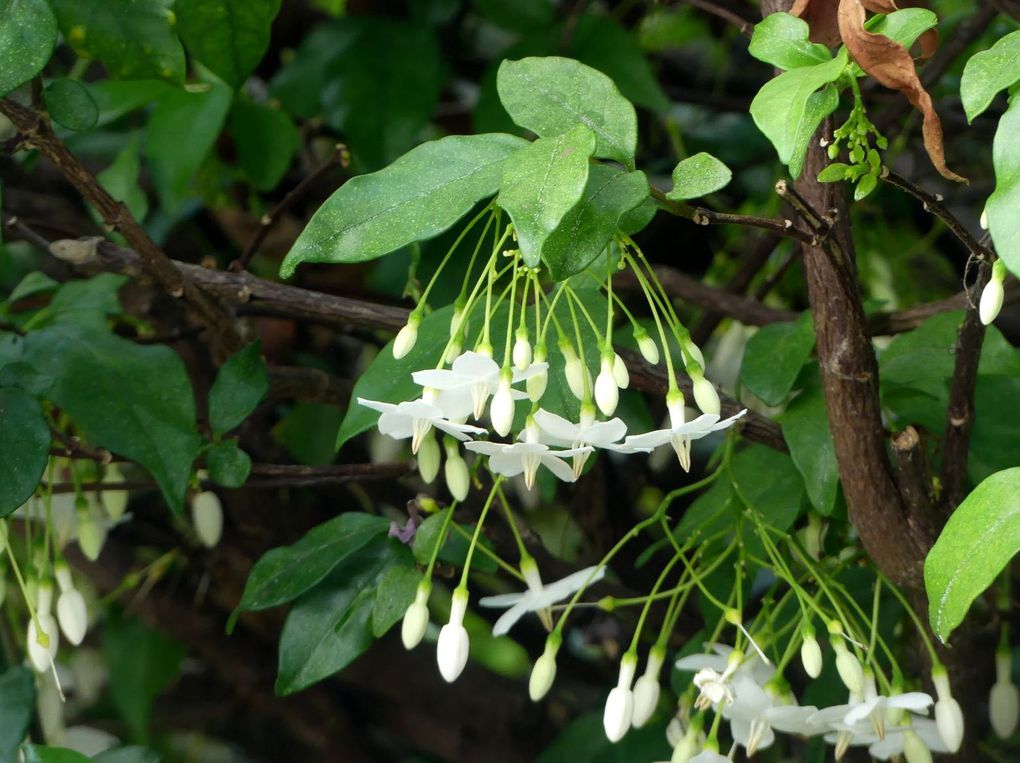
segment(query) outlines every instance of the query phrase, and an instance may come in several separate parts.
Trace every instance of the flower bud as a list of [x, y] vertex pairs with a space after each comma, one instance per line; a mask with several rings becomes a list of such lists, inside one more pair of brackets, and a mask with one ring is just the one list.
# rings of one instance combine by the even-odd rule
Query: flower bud
[[818, 678], [821, 672], [823, 665], [823, 658], [820, 646], [815, 636], [814, 628], [808, 626], [802, 630], [802, 641], [800, 653], [803, 666], [807, 674], [812, 678]]
[[427, 603], [431, 590], [431, 583], [426, 578], [419, 583], [416, 592], [415, 599], [405, 612], [402, 623], [401, 634], [403, 644], [406, 650], [414, 649], [422, 640], [427, 629], [429, 618]]
[[659, 675], [665, 656], [664, 650], [656, 646], [650, 651], [645, 671], [636, 681], [633, 692], [634, 699], [633, 703], [632, 724], [634, 728], [640, 728], [650, 719], [657, 706], [661, 690], [659, 680]]
[[957, 752], [961, 746], [964, 733], [964, 724], [962, 711], [958, 703], [952, 695], [947, 673], [943, 666], [939, 665], [932, 670], [932, 679], [938, 697], [934, 709], [936, 725], [943, 742], [951, 753]]
[[415, 346], [417, 339], [418, 327], [421, 321], [420, 315], [416, 312], [413, 312], [409, 315], [407, 324], [400, 329], [393, 343], [392, 351], [395, 359], [400, 359], [406, 356]]
[[595, 401], [602, 413], [607, 416], [612, 416], [617, 406], [619, 398], [619, 390], [613, 372], [613, 362], [611, 358], [602, 360], [600, 373], [596, 379], [594, 393]]
[[988, 230], [989, 225], [987, 211], [987, 207], [982, 212], [979, 219], [979, 224], [982, 230]]
[[701, 727], [695, 724], [693, 718], [691, 723], [682, 737], [674, 748], [670, 759], [670, 763], [690, 763], [697, 753], [699, 746]]
[[622, 739], [631, 725], [634, 701], [631, 685], [636, 671], [637, 659], [633, 653], [626, 653], [621, 660], [617, 686], [609, 693], [605, 706], [603, 720], [605, 733], [610, 742], [615, 743]]
[[719, 415], [721, 410], [720, 400], [714, 385], [710, 382], [700, 373], [692, 374], [693, 384], [693, 394], [695, 402], [698, 407], [703, 413], [710, 414]]
[[653, 365], [659, 364], [660, 355], [658, 346], [648, 333], [642, 329], [639, 334], [636, 330], [635, 337], [639, 351], [647, 362]]
[[450, 336], [454, 337], [465, 334], [467, 330], [467, 322], [465, 318], [465, 309], [463, 304], [458, 300], [455, 304], [451, 316], [449, 332]]
[[[104, 491], [102, 493], [102, 502], [108, 517], [113, 520], [120, 519], [126, 511], [129, 495], [127, 491], [121, 490]], [[106, 467], [103, 477], [103, 483], [119, 483], [124, 481], [123, 475], [117, 463], [113, 462]]]
[[49, 670], [58, 650], [58, 637], [57, 624], [51, 614], [36, 613], [40, 629], [36, 628], [36, 619], [30, 619], [26, 636], [26, 646], [30, 662], [34, 670], [39, 673], [43, 673]]
[[435, 437], [426, 435], [420, 444], [417, 456], [417, 467], [422, 480], [427, 484], [432, 483], [438, 473], [441, 459], [439, 445]]
[[703, 354], [700, 348], [692, 341], [688, 340], [683, 345], [683, 349], [691, 359], [693, 359], [703, 370], [705, 367], [705, 362]]
[[54, 567], [55, 575], [61, 592], [57, 602], [57, 617], [60, 627], [68, 641], [73, 645], [78, 646], [84, 638], [88, 622], [86, 605], [82, 594], [74, 587], [70, 572], [66, 562], [60, 561]]
[[221, 538], [223, 525], [223, 514], [220, 500], [214, 492], [208, 491], [202, 491], [195, 495], [191, 503], [192, 521], [197, 536], [201, 544], [207, 548], [214, 548]]
[[89, 509], [86, 507], [77, 509], [77, 536], [79, 547], [86, 558], [90, 561], [96, 561], [100, 553], [105, 540], [105, 532], [100, 529], [95, 522]]
[[989, 703], [989, 709], [991, 724], [996, 734], [1003, 739], [1009, 738], [1016, 730], [1020, 716], [1020, 692], [1012, 680], [1011, 661], [1011, 654], [1008, 648], [997, 651], [996, 658], [996, 670], [997, 678], [991, 689]]
[[[526, 389], [529, 399], [533, 402], [538, 402], [544, 394], [548, 383], [548, 372], [547, 368], [543, 368], [531, 376], [526, 380]], [[535, 347], [533, 359], [534, 363], [545, 363], [547, 360], [547, 352], [544, 342], [539, 342]]]
[[906, 763], [932, 763], [933, 760], [931, 752], [922, 739], [913, 730], [908, 728], [903, 733], [903, 750]]
[[444, 475], [447, 487], [451, 495], [456, 501], [461, 502], [467, 497], [470, 487], [470, 476], [467, 464], [460, 452], [457, 442], [452, 438], [448, 438], [446, 444], [446, 461]]
[[554, 681], [556, 673], [556, 656], [561, 643], [560, 637], [553, 632], [547, 639], [544, 651], [534, 665], [529, 681], [529, 696], [533, 702], [538, 702], [547, 694]]
[[490, 406], [490, 416], [494, 430], [501, 436], [506, 436], [512, 427], [515, 409], [514, 400], [512, 395], [510, 378], [508, 373], [502, 373], [497, 390], [494, 394]]
[[612, 369], [615, 382], [619, 389], [628, 389], [630, 382], [629, 372], [625, 363], [618, 353], [614, 353], [613, 364]]
[[580, 400], [585, 399], [586, 383], [588, 372], [579, 358], [568, 340], [563, 340], [559, 346], [565, 360], [564, 374], [569, 388], [573, 395]]
[[465, 589], [459, 588], [454, 591], [451, 606], [450, 620], [440, 631], [437, 647], [437, 663], [441, 674], [444, 680], [451, 683], [457, 679], [466, 665], [469, 653], [469, 638], [463, 623], [468, 601], [468, 593]]
[[512, 353], [512, 357], [514, 365], [519, 371], [525, 371], [531, 364], [533, 355], [531, 345], [526, 331], [518, 331]]
[[1002, 281], [992, 278], [985, 286], [982, 292], [979, 303], [979, 316], [981, 321], [984, 325], [988, 325], [994, 322], [1000, 311], [1004, 300], [1004, 289]]
[[836, 653], [836, 665], [839, 676], [850, 693], [857, 698], [863, 697], [865, 682], [863, 669], [857, 657], [850, 652], [842, 639], [841, 630], [833, 634], [832, 643], [833, 648]]

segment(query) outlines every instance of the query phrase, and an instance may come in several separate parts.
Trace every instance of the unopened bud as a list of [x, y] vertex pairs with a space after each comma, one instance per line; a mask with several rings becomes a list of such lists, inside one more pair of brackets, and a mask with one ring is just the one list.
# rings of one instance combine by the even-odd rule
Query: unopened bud
[[493, 396], [490, 406], [490, 416], [494, 430], [501, 436], [506, 436], [512, 427], [515, 410], [514, 400], [512, 395], [509, 369], [501, 375], [497, 390]]
[[982, 323], [988, 325], [994, 322], [1000, 311], [1004, 300], [1004, 288], [1005, 268], [1001, 260], [997, 260], [993, 266], [991, 278], [982, 291], [979, 302], [979, 316]]
[[444, 472], [447, 488], [454, 499], [459, 502], [463, 501], [467, 496], [470, 488], [470, 476], [468, 467], [466, 462], [460, 453], [459, 446], [453, 438], [449, 438], [446, 443], [446, 453], [447, 457]]
[[451, 683], [457, 679], [466, 665], [469, 653], [469, 638], [463, 623], [468, 601], [468, 593], [465, 589], [459, 588], [454, 591], [452, 599], [450, 619], [448, 623], [442, 627], [437, 644], [437, 663], [441, 674], [444, 680]]
[[[102, 501], [108, 517], [113, 520], [119, 520], [125, 512], [128, 502], [129, 496], [127, 491], [121, 490], [104, 491], [102, 495]], [[114, 462], [107, 466], [103, 478], [103, 483], [119, 483], [124, 481], [123, 475], [118, 465]]]
[[823, 658], [820, 646], [815, 636], [814, 629], [810, 626], [806, 626], [802, 632], [802, 641], [800, 653], [803, 666], [807, 674], [812, 678], [818, 678], [822, 670], [823, 664]]
[[991, 724], [996, 734], [1002, 739], [1006, 739], [1012, 736], [1016, 729], [1020, 718], [1020, 692], [1012, 679], [1011, 653], [1008, 648], [997, 651], [996, 658], [996, 680], [991, 689], [989, 703], [989, 709]]
[[430, 435], [426, 435], [421, 442], [417, 455], [417, 467], [422, 480], [427, 484], [432, 483], [438, 473], [441, 459], [439, 445], [435, 437]]
[[547, 694], [554, 681], [557, 669], [556, 662], [556, 656], [561, 643], [560, 637], [554, 633], [550, 635], [547, 639], [544, 651], [535, 664], [531, 673], [529, 681], [529, 696], [533, 702], [538, 702]]
[[50, 613], [37, 613], [37, 617], [29, 620], [26, 636], [26, 646], [30, 662], [34, 670], [39, 673], [44, 673], [50, 670], [52, 662], [56, 657], [58, 649], [58, 639], [57, 624]]
[[932, 763], [933, 759], [930, 750], [921, 738], [911, 729], [909, 728], [903, 731], [903, 750], [906, 763]]
[[192, 521], [197, 536], [201, 544], [207, 548], [214, 548], [221, 538], [223, 526], [223, 515], [221, 502], [216, 493], [209, 491], [203, 491], [194, 496], [191, 503]]
[[607, 698], [604, 710], [603, 720], [605, 733], [610, 742], [614, 743], [623, 738], [631, 724], [633, 712], [634, 699], [631, 687], [636, 669], [637, 659], [633, 653], [626, 653], [621, 660], [617, 686], [612, 689]]
[[420, 315], [416, 312], [412, 312], [409, 317], [406, 325], [400, 329], [394, 341], [392, 349], [393, 355], [395, 359], [400, 359], [406, 356], [415, 346], [417, 339], [418, 330], [421, 320]]
[[533, 355], [531, 345], [526, 331], [522, 332], [518, 331], [512, 353], [512, 357], [514, 365], [519, 371], [525, 371], [531, 364]]
[[86, 558], [90, 561], [97, 561], [105, 540], [105, 534], [97, 525], [87, 507], [77, 509], [77, 538], [80, 549]]
[[721, 410], [720, 400], [714, 385], [705, 378], [703, 374], [697, 373], [692, 376], [693, 382], [693, 395], [697, 406], [703, 413], [710, 414], [719, 415]]
[[613, 361], [611, 357], [602, 360], [600, 373], [595, 381], [594, 397], [597, 405], [604, 415], [612, 416], [618, 404], [619, 398], [619, 390], [613, 372]]
[[979, 223], [982, 230], [988, 230], [989, 226], [987, 211], [987, 208], [984, 208], [980, 216]]
[[943, 666], [937, 665], [932, 672], [932, 680], [938, 697], [934, 709], [936, 725], [942, 740], [951, 753], [957, 752], [961, 746], [964, 733], [964, 724], [962, 711], [958, 703], [952, 695], [947, 672]]
[[427, 580], [422, 580], [417, 587], [415, 599], [405, 612], [402, 623], [401, 634], [404, 647], [408, 650], [415, 648], [422, 640], [427, 629], [429, 618], [427, 603], [431, 590], [431, 583]]
[[863, 669], [859, 661], [846, 646], [841, 635], [834, 634], [832, 638], [832, 645], [836, 655], [836, 665], [838, 674], [849, 692], [857, 698], [863, 698], [865, 682]]
[[659, 675], [665, 656], [665, 651], [656, 645], [650, 651], [645, 671], [636, 681], [633, 692], [634, 698], [633, 710], [631, 722], [634, 728], [640, 728], [649, 720], [657, 707], [661, 690], [659, 679]]
[[639, 350], [646, 361], [653, 365], [659, 364], [660, 356], [659, 349], [657, 344], [647, 332], [642, 331], [640, 335], [635, 331], [635, 336]]
[[569, 388], [573, 395], [581, 401], [585, 398], [587, 370], [579, 358], [568, 340], [563, 340], [559, 346], [565, 360], [564, 374]]
[[629, 372], [625, 363], [618, 353], [614, 353], [613, 364], [612, 369], [615, 382], [619, 389], [628, 389], [630, 382]]
[[[530, 376], [526, 381], [526, 389], [529, 399], [533, 402], [538, 402], [544, 394], [548, 383], [548, 371], [546, 367]], [[547, 359], [547, 352], [545, 342], [539, 342], [536, 346], [534, 351], [533, 358], [533, 363], [546, 363]]]

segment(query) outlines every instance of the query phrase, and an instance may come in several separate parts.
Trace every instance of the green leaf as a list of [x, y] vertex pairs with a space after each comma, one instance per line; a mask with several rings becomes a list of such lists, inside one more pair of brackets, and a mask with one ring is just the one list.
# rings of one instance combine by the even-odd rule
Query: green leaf
[[99, 59], [113, 77], [124, 79], [156, 78], [182, 82], [185, 74], [184, 50], [173, 28], [174, 15], [164, 0], [50, 0], [64, 38], [81, 58]]
[[318, 115], [320, 111], [320, 98], [325, 87], [327, 67], [334, 57], [352, 45], [358, 34], [358, 28], [347, 20], [317, 25], [301, 42], [294, 54], [276, 73], [270, 83], [270, 93], [273, 98], [278, 99], [285, 110], [293, 116], [308, 119]]
[[835, 86], [831, 85], [811, 95], [807, 101], [807, 106], [797, 130], [791, 159], [788, 165], [792, 178], [796, 179], [800, 177], [809, 144], [815, 137], [819, 127], [823, 120], [834, 112], [839, 107], [839, 91]]
[[[812, 97], [820, 88], [838, 79], [847, 65], [847, 56], [845, 48], [833, 59], [825, 63], [790, 70], [772, 79], [762, 87], [752, 102], [750, 111], [756, 125], [774, 145], [782, 163], [795, 166], [802, 157], [798, 153], [802, 147], [806, 150], [807, 141], [813, 134], [824, 115], [819, 116], [817, 123], [810, 125], [831, 101], [830, 95], [809, 104]], [[805, 140], [804, 134], [809, 125], [810, 133]]]
[[[451, 510], [449, 507], [430, 515], [417, 529], [412, 546], [414, 558], [422, 565], [426, 565], [431, 561], [436, 545], [440, 541], [439, 534]], [[470, 543], [462, 534], [452, 530], [452, 522], [437, 557], [443, 563], [463, 567], [466, 561]], [[474, 553], [471, 560], [471, 569], [491, 573], [498, 569], [494, 561], [483, 553]], [[478, 542], [491, 549], [491, 542], [482, 535]], [[473, 528], [460, 525], [462, 529], [473, 532]]]
[[278, 674], [275, 691], [282, 695], [292, 694], [346, 667], [365, 651], [373, 641], [371, 618], [377, 589], [387, 569], [395, 565], [409, 566], [410, 551], [399, 542], [390, 538], [376, 538], [371, 544], [344, 559], [321, 584], [301, 597], [294, 605], [285, 623], [280, 637]]
[[504, 160], [528, 144], [522, 139], [504, 134], [484, 134], [473, 136], [452, 136], [420, 145], [383, 170], [354, 178], [344, 184], [320, 207], [285, 258], [280, 270], [282, 277], [289, 277], [301, 262], [351, 263], [374, 259], [415, 241], [423, 240], [442, 233], [473, 208], [476, 202], [494, 194], [499, 188]]
[[34, 713], [36, 692], [33, 674], [27, 668], [16, 665], [7, 669], [0, 678], [0, 718], [4, 719], [0, 726], [0, 763], [18, 763], [18, 749], [27, 732]]
[[47, 84], [43, 91], [43, 97], [46, 108], [53, 120], [62, 126], [75, 131], [84, 131], [92, 129], [97, 124], [99, 113], [98, 108], [87, 87], [75, 80], [61, 78], [53, 80]]
[[41, 271], [31, 271], [13, 288], [6, 301], [9, 304], [13, 304], [21, 300], [38, 294], [51, 292], [59, 288], [60, 283]]
[[40, 374], [33, 367], [26, 363], [16, 361], [0, 366], [0, 387], [15, 387], [36, 396], [45, 394], [53, 382], [52, 378]]
[[191, 92], [180, 89], [167, 89], [157, 102], [148, 123], [145, 150], [156, 190], [163, 204], [171, 212], [175, 212], [188, 191], [190, 182], [201, 164], [214, 145], [224, 124], [232, 99], [232, 93], [229, 87], [219, 82], [208, 83], [208, 89], [202, 92]]
[[782, 69], [791, 69], [825, 63], [831, 59], [831, 53], [826, 46], [809, 41], [809, 26], [807, 22], [788, 13], [778, 12], [769, 15], [755, 26], [749, 46], [748, 51], [753, 57]]
[[148, 197], [139, 184], [141, 165], [140, 159], [142, 142], [140, 133], [134, 133], [127, 141], [112, 163], [97, 175], [100, 185], [116, 199], [125, 203], [136, 220], [141, 221], [147, 216], [149, 208]]
[[666, 195], [670, 200], [680, 201], [702, 197], [721, 189], [727, 185], [732, 178], [732, 173], [724, 163], [708, 153], [702, 152], [680, 161], [672, 172], [673, 189]]
[[508, 3], [504, 0], [472, 0], [472, 3], [480, 14], [497, 25], [512, 31], [521, 32], [542, 31], [555, 22], [555, 10], [549, 0], [517, 0]]
[[663, 727], [652, 722], [639, 729], [632, 730], [621, 740], [615, 744], [608, 741], [602, 726], [602, 717], [600, 713], [592, 712], [577, 718], [537, 757], [535, 763], [620, 763], [634, 763], [641, 761], [666, 760], [670, 755], [670, 750]]
[[873, 16], [865, 25], [866, 29], [875, 34], [881, 34], [908, 49], [912, 46], [921, 35], [938, 24], [938, 18], [936, 14], [929, 10], [922, 8], [904, 8], [888, 14]]
[[51, 439], [49, 427], [38, 400], [23, 390], [15, 388], [0, 388], [0, 517], [7, 516], [27, 501], [38, 486], [49, 459], [49, 450]]
[[147, 748], [139, 746], [122, 746], [109, 749], [92, 757], [93, 763], [160, 763], [160, 758], [157, 753]]
[[998, 92], [1011, 86], [1020, 80], [1020, 30], [1016, 30], [998, 39], [991, 48], [977, 53], [967, 61], [960, 82], [960, 90], [963, 106], [970, 123], [987, 109]]
[[234, 105], [231, 114], [231, 132], [233, 136], [239, 165], [257, 190], [266, 191], [274, 189], [288, 169], [299, 146], [299, 134], [291, 119], [279, 109], [239, 100]]
[[85, 280], [65, 282], [56, 292], [47, 310], [48, 316], [45, 322], [47, 325], [68, 324], [82, 325], [88, 323], [101, 329], [105, 328], [107, 316], [122, 314], [122, 308], [119, 298], [119, 289], [129, 280], [126, 276], [110, 273], [103, 273]]
[[644, 172], [625, 172], [600, 164], [591, 166], [583, 197], [563, 218], [546, 242], [544, 250], [544, 259], [552, 278], [559, 281], [583, 270], [603, 252], [617, 231], [621, 218], [649, 197], [649, 185]]
[[261, 354], [261, 342], [256, 341], [243, 348], [225, 362], [219, 371], [209, 394], [209, 423], [214, 433], [221, 434], [236, 428], [252, 413], [268, 392], [268, 373]]
[[587, 127], [595, 136], [594, 156], [616, 160], [633, 170], [637, 136], [637, 119], [633, 106], [623, 97], [610, 77], [575, 60], [551, 56], [525, 58], [518, 61], [505, 60], [498, 69], [497, 86], [501, 101], [515, 123], [543, 137], [556, 137], [580, 125]]
[[57, 23], [46, 0], [0, 0], [0, 96], [5, 95], [38, 74], [48, 62], [56, 42], [57, 32]]
[[850, 166], [844, 163], [835, 162], [824, 168], [817, 176], [817, 180], [822, 183], [840, 182], [845, 179], [850, 168]]
[[418, 584], [423, 578], [422, 573], [413, 566], [392, 566], [384, 574], [379, 584], [372, 612], [372, 635], [376, 638], [382, 637], [397, 622], [402, 619], [403, 615], [414, 600]]
[[1008, 109], [999, 121], [993, 144], [993, 162], [996, 180], [996, 186], [985, 207], [991, 236], [998, 254], [1010, 271], [1015, 274], [1020, 273], [1020, 215], [1016, 214], [1020, 206], [1020, 97], [1014, 96]]
[[421, 134], [437, 104], [445, 73], [435, 32], [424, 25], [367, 16], [343, 20], [346, 25], [356, 25], [357, 35], [351, 44], [334, 53], [326, 70], [321, 99], [325, 121], [341, 134], [350, 147], [355, 166], [363, 170], [375, 170], [392, 162], [421, 140]]
[[24, 763], [89, 763], [90, 758], [72, 749], [30, 744], [26, 744], [21, 748], [24, 755]]
[[816, 510], [823, 516], [829, 516], [835, 507], [839, 475], [832, 437], [830, 432], [825, 401], [820, 379], [817, 373], [811, 373], [808, 386], [790, 404], [782, 419], [782, 429], [793, 460], [803, 477], [809, 499]]
[[581, 125], [557, 137], [540, 138], [517, 154], [515, 161], [506, 168], [497, 202], [511, 217], [524, 262], [530, 267], [537, 267], [544, 254], [545, 243], [566, 215], [582, 197], [588, 180], [590, 158], [595, 148], [595, 135], [586, 127]]
[[740, 380], [751, 392], [769, 406], [778, 406], [786, 400], [804, 364], [810, 357], [815, 343], [810, 313], [806, 312], [794, 322], [770, 324], [761, 328], [747, 341], [740, 370]]
[[762, 515], [768, 524], [780, 531], [787, 531], [798, 518], [805, 495], [805, 482], [790, 456], [760, 445], [753, 445], [735, 454], [732, 462], [733, 478], [743, 498]]
[[293, 600], [320, 582], [342, 561], [362, 548], [374, 538], [388, 531], [389, 521], [381, 517], [350, 511], [317, 526], [292, 545], [271, 549], [258, 560], [250, 572], [242, 598], [236, 611], [261, 610], [278, 606]]
[[153, 701], [177, 673], [185, 652], [184, 648], [161, 633], [150, 629], [139, 621], [115, 614], [105, 621], [103, 629], [103, 649], [109, 672], [109, 696], [129, 727], [131, 738], [143, 744], [147, 741], [149, 721]]
[[280, 0], [175, 0], [174, 7], [180, 36], [192, 55], [235, 89], [242, 85], [261, 60], [269, 44], [271, 24], [280, 8]]
[[137, 462], [149, 470], [160, 486], [169, 505], [176, 511], [182, 510], [188, 478], [199, 449], [194, 402], [189, 378], [179, 355], [164, 345], [139, 345], [91, 325], [64, 324], [30, 333], [25, 340], [25, 359], [41, 373], [52, 377], [55, 382], [46, 395], [67, 413], [89, 442]]
[[930, 610], [930, 620], [935, 634], [944, 642], [964, 618], [974, 599], [988, 587], [1020, 549], [1020, 466], [993, 474], [976, 487], [964, 500], [954, 512], [925, 560], [924, 575]]
[[312, 466], [321, 466], [329, 464], [334, 460], [337, 432], [343, 419], [343, 411], [336, 406], [314, 403], [297, 403], [273, 428], [273, 435], [299, 463]]
[[210, 479], [223, 487], [236, 488], [242, 486], [248, 478], [251, 468], [251, 458], [245, 451], [239, 448], [236, 440], [232, 439], [213, 444], [206, 453], [206, 462]]

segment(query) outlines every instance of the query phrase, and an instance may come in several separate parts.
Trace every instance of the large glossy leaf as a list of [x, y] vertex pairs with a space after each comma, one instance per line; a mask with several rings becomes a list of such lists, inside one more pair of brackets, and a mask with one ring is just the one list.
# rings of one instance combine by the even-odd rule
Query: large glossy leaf
[[[839, 78], [847, 64], [845, 48], [842, 53], [826, 63], [792, 69], [772, 79], [762, 87], [752, 102], [750, 112], [757, 126], [773, 144], [781, 161], [788, 165], [798, 158], [797, 152], [800, 147], [802, 128], [806, 116], [813, 116], [809, 100], [819, 89]], [[812, 134], [817, 127], [816, 122], [811, 129]]]
[[92, 759], [93, 763], [161, 763], [161, 757], [152, 750], [144, 747], [132, 745], [112, 748], [96, 755]]
[[17, 665], [7, 669], [0, 678], [0, 717], [3, 721], [0, 725], [0, 763], [18, 763], [18, 748], [25, 736], [34, 713], [36, 692], [33, 674], [27, 668]]
[[816, 373], [812, 373], [804, 390], [790, 404], [782, 419], [782, 429], [793, 460], [803, 477], [809, 499], [816, 510], [823, 516], [830, 516], [835, 506], [839, 477], [833, 442], [829, 427], [827, 411], [820, 379]]
[[815, 137], [819, 127], [824, 119], [833, 113], [839, 105], [839, 92], [835, 85], [829, 85], [809, 96], [807, 100], [807, 104], [795, 134], [792, 154], [788, 166], [792, 178], [799, 178], [802, 170], [809, 144]]
[[673, 188], [667, 194], [668, 199], [681, 201], [705, 196], [726, 186], [732, 178], [732, 173], [724, 163], [708, 153], [700, 152], [679, 162], [672, 172]]
[[256, 189], [266, 191], [274, 189], [288, 169], [300, 144], [298, 131], [289, 116], [278, 108], [237, 100], [231, 112], [231, 131], [233, 135], [239, 164]]
[[29, 334], [25, 342], [25, 360], [55, 381], [46, 396], [62, 408], [89, 442], [135, 461], [149, 470], [160, 486], [169, 505], [177, 511], [182, 510], [188, 477], [199, 449], [194, 401], [189, 379], [180, 356], [164, 345], [139, 345], [91, 325], [59, 325]]
[[587, 127], [580, 125], [556, 137], [540, 138], [517, 154], [504, 171], [502, 186], [497, 202], [510, 216], [513, 221], [519, 247], [525, 262], [530, 267], [536, 267], [542, 259], [546, 242], [566, 215], [583, 196], [589, 175], [589, 160], [595, 148], [595, 136]]
[[733, 478], [743, 498], [754, 509], [758, 511], [769, 525], [784, 532], [791, 527], [799, 516], [805, 494], [805, 482], [790, 456], [760, 445], [753, 445], [735, 454], [732, 461]]
[[794, 322], [772, 324], [761, 328], [752, 336], [746, 345], [740, 371], [740, 381], [754, 394], [768, 405], [777, 406], [784, 402], [792, 389], [801, 369], [810, 356], [814, 345], [814, 337], [810, 314], [806, 313]]
[[248, 417], [268, 392], [269, 383], [267, 370], [261, 354], [261, 341], [256, 341], [243, 348], [225, 362], [218, 373], [209, 394], [209, 423], [214, 433], [219, 434], [232, 430]]
[[1020, 549], [1020, 466], [993, 474], [976, 487], [954, 512], [925, 560], [924, 574], [933, 631], [945, 642], [951, 633], [963, 620], [973, 600], [989, 586]]
[[282, 695], [291, 694], [327, 677], [349, 665], [371, 645], [373, 638], [371, 620], [378, 586], [389, 568], [398, 565], [409, 567], [414, 563], [407, 547], [392, 538], [377, 538], [357, 553], [347, 557], [315, 588], [296, 601], [281, 632], [279, 651], [279, 668], [275, 691]]
[[865, 25], [866, 29], [875, 34], [881, 34], [909, 49], [924, 32], [935, 27], [938, 22], [938, 16], [933, 12], [924, 8], [904, 8], [888, 14], [873, 16]]
[[25, 744], [22, 749], [24, 756], [24, 763], [89, 763], [90, 758], [75, 750], [57, 747], [29, 744]]
[[1007, 111], [1000, 119], [993, 143], [993, 162], [996, 180], [995, 190], [988, 200], [986, 207], [989, 229], [998, 254], [1009, 270], [1016, 274], [1020, 273], [1020, 214], [1016, 214], [1020, 206], [1020, 97], [1014, 96]]
[[1010, 87], [1020, 79], [1020, 29], [998, 39], [992, 47], [973, 56], [967, 61], [960, 83], [960, 92], [964, 108], [968, 121], [972, 121], [987, 109], [996, 95], [1002, 90]]
[[624, 172], [598, 163], [590, 168], [588, 181], [581, 199], [564, 217], [545, 243], [544, 260], [553, 279], [562, 280], [583, 270], [603, 252], [617, 230], [622, 216], [649, 198], [649, 185], [644, 172]]
[[281, 275], [288, 277], [301, 262], [357, 262], [377, 258], [412, 242], [430, 238], [443, 232], [468, 212], [478, 201], [496, 193], [499, 187], [504, 160], [528, 145], [523, 139], [503, 134], [484, 134], [475, 136], [452, 136], [420, 145], [383, 170], [354, 178], [343, 185], [318, 210], [288, 254], [281, 267]]
[[579, 125], [585, 125], [596, 137], [594, 156], [613, 159], [633, 169], [637, 135], [637, 119], [633, 106], [623, 97], [610, 77], [573, 59], [550, 56], [525, 58], [518, 61], [504, 61], [498, 71], [497, 86], [501, 102], [515, 122], [542, 137], [557, 136]]
[[185, 72], [184, 50], [173, 26], [174, 14], [163, 0], [50, 0], [61, 30], [66, 40], [81, 57], [101, 60], [112, 76], [125, 79], [160, 78], [179, 82], [183, 80]]
[[414, 566], [392, 566], [383, 575], [378, 586], [372, 612], [372, 636], [379, 638], [401, 619], [415, 598], [417, 587], [424, 575]]
[[175, 0], [174, 10], [180, 35], [192, 55], [235, 89], [239, 87], [257, 66], [269, 44], [271, 24], [280, 7], [280, 0]]
[[96, 125], [99, 115], [98, 107], [87, 87], [77, 80], [66, 78], [58, 78], [48, 83], [43, 91], [43, 99], [47, 110], [55, 123], [72, 130], [79, 131], [91, 130]]
[[0, 517], [6, 516], [23, 504], [33, 493], [40, 481], [48, 462], [51, 437], [49, 427], [37, 399], [23, 390], [14, 388], [0, 388]]
[[293, 545], [271, 549], [259, 559], [250, 572], [238, 611], [268, 609], [293, 600], [320, 582], [343, 560], [358, 551], [374, 538], [386, 533], [390, 522], [382, 517], [351, 512], [342, 514], [314, 528]]
[[55, 45], [57, 34], [57, 23], [46, 0], [0, 0], [0, 96], [5, 95], [40, 72], [48, 61]]
[[778, 12], [769, 15], [755, 26], [749, 46], [748, 52], [757, 59], [782, 69], [791, 69], [824, 63], [832, 58], [830, 51], [823, 45], [809, 41], [809, 26], [807, 22], [788, 13]]

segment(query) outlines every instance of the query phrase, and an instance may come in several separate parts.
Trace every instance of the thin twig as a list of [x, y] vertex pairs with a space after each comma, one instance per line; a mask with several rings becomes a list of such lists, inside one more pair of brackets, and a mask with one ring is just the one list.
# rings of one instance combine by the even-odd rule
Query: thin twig
[[681, 2], [692, 6], [726, 21], [738, 28], [740, 32], [746, 36], [750, 36], [754, 26], [754, 22], [719, 4], [710, 0], [681, 0]]
[[229, 266], [234, 272], [245, 271], [267, 236], [282, 217], [284, 213], [300, 200], [315, 183], [331, 170], [337, 167], [348, 169], [350, 162], [350, 152], [345, 144], [338, 143], [335, 147], [333, 154], [322, 164], [303, 179], [260, 219], [260, 227], [240, 258], [233, 261]]

